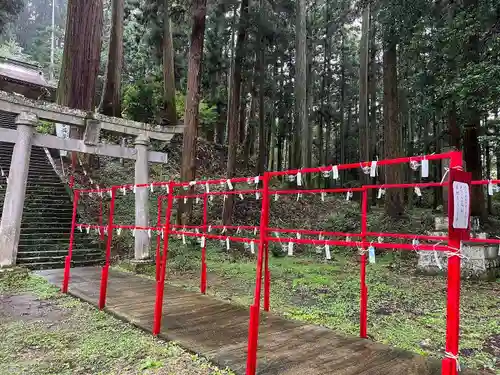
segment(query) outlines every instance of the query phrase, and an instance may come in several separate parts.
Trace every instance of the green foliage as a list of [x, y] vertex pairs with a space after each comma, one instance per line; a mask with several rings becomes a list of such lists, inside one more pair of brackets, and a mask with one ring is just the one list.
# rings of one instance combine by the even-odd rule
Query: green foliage
[[2, 0], [2, 3], [0, 7], [0, 35], [2, 34], [7, 24], [15, 19], [18, 14], [20, 13], [24, 6], [24, 0]]
[[22, 48], [15, 40], [11, 39], [9, 39], [0, 45], [0, 56], [3, 57], [14, 59], [22, 61], [26, 61], [28, 60], [28, 56], [24, 53]]
[[[160, 124], [162, 121], [163, 109], [163, 83], [160, 77], [153, 77], [138, 80], [132, 84], [127, 85], [124, 90], [123, 101], [123, 110], [126, 117], [138, 121], [154, 123]], [[213, 126], [218, 117], [214, 107], [209, 106], [206, 102], [202, 100], [199, 106], [200, 126], [205, 127]], [[181, 93], [177, 91], [176, 98], [176, 107], [178, 118], [183, 118], [184, 114], [185, 96]]]

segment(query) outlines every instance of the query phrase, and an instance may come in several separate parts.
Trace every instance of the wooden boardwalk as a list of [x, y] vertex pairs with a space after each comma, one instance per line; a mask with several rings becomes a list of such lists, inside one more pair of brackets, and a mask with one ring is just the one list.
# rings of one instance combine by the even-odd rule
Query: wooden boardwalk
[[[417, 374], [440, 375], [440, 362], [363, 339], [343, 337], [326, 328], [284, 319], [268, 313], [262, 313], [259, 338], [258, 367], [257, 374], [262, 375], [312, 375], [327, 374], [350, 375], [410, 375]], [[228, 367], [238, 374], [245, 374], [249, 310], [245, 308], [166, 284], [164, 310], [160, 337], [177, 342], [181, 346], [206, 357], [221, 367]], [[155, 295], [155, 282], [133, 274], [110, 270], [106, 311], [147, 331], [152, 330]], [[97, 306], [100, 282], [100, 267], [72, 268], [69, 291], [72, 295]], [[63, 270], [45, 270], [37, 272], [52, 283], [61, 286]], [[477, 372], [462, 371], [462, 374], [477, 374]]]

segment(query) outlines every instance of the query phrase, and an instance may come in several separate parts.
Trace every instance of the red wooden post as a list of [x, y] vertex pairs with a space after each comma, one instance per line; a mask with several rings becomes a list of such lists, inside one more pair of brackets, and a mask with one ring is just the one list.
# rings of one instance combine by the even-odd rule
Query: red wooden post
[[269, 245], [267, 241], [266, 241], [265, 245], [264, 254], [265, 258], [264, 283], [264, 310], [269, 312], [270, 308], [270, 280], [269, 259]]
[[110, 262], [111, 258], [111, 251], [113, 232], [114, 225], [113, 224], [115, 203], [116, 193], [116, 188], [112, 186], [111, 191], [111, 198], [109, 211], [108, 230], [108, 235], [107, 240], [106, 251], [105, 264], [102, 270], [100, 290], [99, 304], [98, 306], [101, 310], [105, 307], [108, 279]]
[[[159, 279], [160, 272], [161, 266], [161, 255], [160, 251], [161, 241], [161, 234], [159, 233], [157, 234], [156, 243], [156, 256], [155, 261], [156, 271], [155, 273], [156, 277], [156, 281], [160, 280]], [[160, 227], [161, 223], [162, 213], [162, 201], [163, 199], [161, 195], [158, 199], [157, 216], [157, 227]]]
[[[207, 276], [206, 253], [206, 238], [202, 245], [201, 262], [201, 273], [200, 290], [202, 294], [206, 294], [207, 282]], [[208, 197], [206, 191], [203, 195], [203, 221], [202, 232], [203, 234], [207, 232], [208, 212]]]
[[65, 259], [65, 266], [63, 280], [62, 288], [61, 289], [63, 293], [67, 293], [69, 283], [71, 262], [74, 243], [74, 235], [76, 224], [78, 203], [80, 195], [80, 190], [74, 190], [72, 220], [70, 236], [68, 254]]
[[169, 184], [169, 191], [165, 222], [163, 229], [163, 237], [164, 235], [163, 244], [164, 246], [163, 251], [163, 255], [161, 264], [160, 277], [156, 284], [156, 296], [154, 312], [153, 327], [152, 333], [156, 336], [160, 333], [162, 316], [163, 306], [164, 287], [166, 275], [166, 268], [168, 252], [168, 245], [170, 229], [170, 219], [173, 205], [174, 185], [171, 181]]
[[262, 179], [263, 182], [262, 193], [263, 198], [262, 203], [260, 223], [260, 235], [256, 271], [256, 282], [254, 294], [254, 302], [250, 309], [250, 315], [249, 332], [247, 356], [246, 373], [248, 375], [255, 375], [256, 370], [258, 337], [259, 324], [260, 304], [262, 284], [262, 269], [265, 250], [265, 245], [267, 242], [267, 231], [269, 215], [269, 182], [270, 176], [269, 172], [265, 172]]
[[[461, 260], [460, 256], [449, 256], [447, 275], [448, 280], [447, 289], [447, 309], [445, 357], [442, 362], [442, 375], [457, 375], [459, 366], [458, 358], [459, 348], [460, 302], [461, 266]], [[448, 219], [449, 223], [448, 234], [448, 244], [451, 253], [460, 253], [461, 240], [465, 240], [469, 237], [470, 223], [470, 199], [469, 200], [469, 215], [466, 229], [454, 228], [454, 202], [455, 198], [454, 193], [454, 181], [456, 181], [468, 183], [469, 193], [470, 198], [470, 188], [471, 174], [459, 171], [462, 169], [462, 153], [457, 151], [452, 153], [450, 160], [450, 164], [448, 190]]]
[[366, 254], [364, 251], [367, 245], [366, 241], [367, 225], [368, 190], [365, 188], [363, 188], [362, 195], [362, 208], [361, 223], [362, 245], [363, 253], [361, 254], [360, 273], [360, 338], [367, 338], [367, 314], [368, 294], [366, 282]]

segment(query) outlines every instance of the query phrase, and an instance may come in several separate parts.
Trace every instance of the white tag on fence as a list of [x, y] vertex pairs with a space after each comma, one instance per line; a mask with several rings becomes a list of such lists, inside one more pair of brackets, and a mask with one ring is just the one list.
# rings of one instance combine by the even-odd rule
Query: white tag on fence
[[296, 173], [298, 174], [296, 176], [297, 180], [297, 184], [298, 186], [302, 186], [302, 175], [300, 171]]
[[370, 177], [376, 177], [377, 161], [373, 161], [371, 162], [370, 173]]
[[230, 242], [229, 237], [226, 237], [226, 249], [229, 250], [230, 250]]
[[339, 171], [337, 166], [335, 165], [333, 166], [332, 167], [332, 178], [336, 180], [339, 178]]
[[205, 246], [205, 242], [206, 240], [204, 235], [203, 237], [202, 235], [200, 244], [203, 249]]
[[226, 181], [229, 189], [232, 190], [233, 190], [233, 186], [230, 179], [229, 179]]
[[182, 234], [182, 241], [184, 245], [186, 245], [186, 241], [185, 234]]
[[153, 194], [154, 191], [154, 186], [152, 182], [150, 185], [150, 189]]
[[137, 230], [133, 229], [132, 228], [132, 232], [131, 232], [133, 237], [135, 237], [135, 231]]
[[242, 193], [239, 193], [239, 198], [242, 200], [244, 200], [244, 197]]
[[254, 177], [254, 183], [257, 184], [259, 183], [259, 176], [255, 176], [257, 177]]
[[208, 183], [205, 183], [205, 187], [207, 195], [210, 191], [209, 186], [209, 184]]
[[427, 178], [429, 175], [429, 162], [428, 160], [424, 158], [421, 162], [421, 177]]
[[86, 233], [89, 234], [90, 232], [90, 227], [87, 227], [86, 229]]
[[376, 263], [375, 256], [375, 248], [372, 246], [371, 245], [368, 249], [369, 257], [369, 263], [373, 263], [372, 264]]
[[293, 256], [293, 248], [294, 244], [293, 242], [289, 242], [288, 245], [288, 254], [289, 256]]
[[325, 192], [321, 192], [321, 199], [324, 203], [325, 201], [325, 197], [326, 193]]
[[382, 193], [383, 195], [382, 190], [382, 188], [379, 188], [378, 190], [377, 199], [381, 199], [382, 197]]
[[260, 193], [258, 192], [255, 193], [256, 200], [259, 200], [260, 198]]
[[298, 231], [296, 234], [297, 239], [301, 239], [301, 235]]
[[422, 195], [420, 188], [418, 186], [414, 188], [415, 194], [419, 197], [423, 196]]
[[121, 228], [117, 228], [117, 235], [120, 236], [121, 234], [122, 229]]
[[488, 183], [488, 194], [489, 196], [493, 196], [494, 192], [493, 184], [490, 180]]
[[331, 256], [330, 247], [327, 243], [325, 246], [325, 255], [327, 260], [331, 260]]
[[148, 234], [148, 238], [151, 238], [151, 229], [148, 229], [147, 234]]
[[250, 244], [250, 249], [252, 254], [255, 254], [255, 246], [254, 241], [251, 241]]

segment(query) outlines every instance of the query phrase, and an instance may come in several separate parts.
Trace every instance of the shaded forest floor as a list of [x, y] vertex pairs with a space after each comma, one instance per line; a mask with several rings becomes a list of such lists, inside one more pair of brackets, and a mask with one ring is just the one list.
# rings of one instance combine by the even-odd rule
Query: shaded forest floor
[[[444, 352], [446, 303], [446, 279], [442, 277], [428, 277], [416, 275], [414, 261], [407, 259], [401, 261], [399, 254], [388, 254], [377, 258], [377, 263], [369, 266], [367, 277], [369, 292], [369, 310], [368, 333], [373, 340], [425, 355], [442, 357]], [[359, 331], [359, 266], [353, 257], [336, 252], [328, 263], [319, 257], [270, 257], [271, 281], [271, 310], [290, 318], [326, 326], [344, 334], [357, 335]], [[493, 374], [500, 374], [500, 281], [489, 283], [464, 281], [462, 286], [460, 355], [462, 364], [471, 368], [486, 369]], [[222, 299], [247, 306], [251, 304], [255, 278], [255, 267], [254, 260], [241, 255], [241, 252], [227, 252], [220, 249], [222, 245], [211, 243], [207, 251], [208, 267], [208, 293]], [[169, 247], [168, 281], [192, 290], [199, 290], [199, 274], [200, 256], [199, 245], [183, 245], [181, 241], [174, 240]], [[148, 266], [139, 271], [150, 277], [154, 276], [154, 266]], [[131, 269], [127, 262], [118, 266], [123, 269]]]
[[42, 278], [31, 275], [12, 274], [7, 277], [4, 273], [0, 278], [0, 374], [36, 375], [51, 374], [118, 374], [122, 375], [143, 374], [230, 375], [231, 371], [219, 370], [203, 358], [188, 353], [174, 343], [165, 343], [113, 317], [71, 297], [60, 294], [57, 288], [50, 285]]

